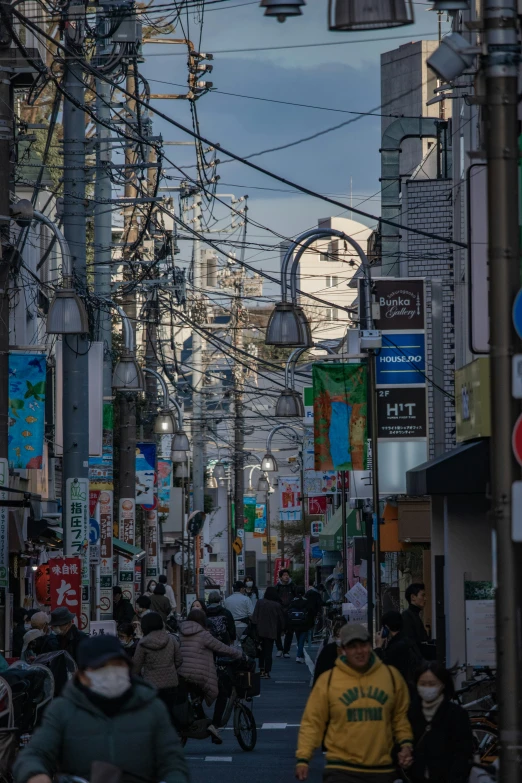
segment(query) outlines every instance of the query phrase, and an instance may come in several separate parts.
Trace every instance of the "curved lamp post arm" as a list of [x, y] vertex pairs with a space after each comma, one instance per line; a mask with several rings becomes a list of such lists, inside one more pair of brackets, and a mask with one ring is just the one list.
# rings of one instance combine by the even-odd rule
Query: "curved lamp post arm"
[[143, 372], [153, 375], [160, 383], [162, 389], [163, 397], [163, 409], [168, 409], [169, 405], [169, 396], [167, 386], [165, 381], [161, 375], [156, 371], [150, 368], [143, 367]]
[[[372, 329], [371, 294], [371, 281], [370, 264], [368, 259], [361, 246], [352, 238], [341, 231], [333, 229], [323, 229], [319, 230], [315, 230], [315, 236], [311, 237], [307, 231], [308, 237], [302, 235], [295, 240], [301, 244], [294, 258], [290, 274], [291, 296], [291, 300], [295, 303], [297, 299], [297, 287], [296, 276], [299, 263], [301, 257], [308, 247], [317, 239], [328, 237], [336, 237], [344, 240], [354, 248], [358, 255], [363, 269], [365, 289], [365, 320], [367, 329]], [[308, 240], [303, 242], [303, 239]]]
[[322, 234], [326, 229], [323, 230], [315, 228], [302, 233], [290, 244], [284, 256], [281, 267], [281, 276], [282, 298], [283, 303], [287, 301], [287, 278], [288, 266], [293, 255], [297, 247], [306, 239], [313, 236], [316, 237], [320, 230]]
[[131, 324], [131, 320], [122, 307], [116, 304], [111, 300], [105, 300], [114, 307], [121, 317], [123, 322], [124, 347], [131, 352], [135, 352], [135, 338], [134, 331]]
[[[295, 382], [294, 378], [295, 374], [295, 370], [297, 361], [302, 354], [309, 349], [306, 347], [301, 347], [294, 350], [289, 358], [288, 362], [289, 368], [289, 385], [286, 381], [286, 388], [295, 389]], [[286, 373], [285, 375], [285, 382], [286, 380]]]
[[72, 277], [72, 260], [69, 245], [65, 237], [58, 227], [48, 216], [41, 212], [34, 210], [33, 215], [34, 220], [47, 226], [54, 234], [58, 243], [62, 257], [62, 277], [66, 279]]
[[298, 436], [298, 432], [293, 426], [285, 424], [280, 424], [282, 425], [277, 425], [272, 429], [268, 435], [267, 439], [267, 443], [266, 447], [269, 454], [271, 451], [271, 444], [273, 436], [276, 432], [284, 428], [292, 429], [294, 433]]
[[173, 404], [177, 411], [178, 415], [178, 427], [179, 431], [182, 431], [183, 427], [183, 413], [180, 405], [176, 399], [172, 396], [169, 397], [171, 403]]

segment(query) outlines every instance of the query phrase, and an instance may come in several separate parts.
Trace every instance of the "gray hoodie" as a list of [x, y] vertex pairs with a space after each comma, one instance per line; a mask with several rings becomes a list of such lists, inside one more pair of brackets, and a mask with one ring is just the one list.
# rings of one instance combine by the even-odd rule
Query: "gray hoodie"
[[180, 646], [174, 637], [163, 629], [150, 632], [139, 640], [133, 659], [133, 672], [159, 689], [177, 687], [178, 683], [178, 670], [182, 664], [182, 659]]

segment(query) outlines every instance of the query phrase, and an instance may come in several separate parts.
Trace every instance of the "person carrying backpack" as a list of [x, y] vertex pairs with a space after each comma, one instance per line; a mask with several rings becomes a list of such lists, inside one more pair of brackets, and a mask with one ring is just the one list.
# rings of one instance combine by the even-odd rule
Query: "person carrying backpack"
[[221, 597], [219, 591], [212, 591], [209, 595], [209, 601], [206, 608], [207, 620], [207, 627], [213, 636], [224, 644], [229, 645], [236, 640], [236, 625], [232, 613], [221, 604]]
[[386, 665], [393, 666], [399, 671], [409, 685], [413, 683], [416, 672], [423, 663], [423, 659], [415, 642], [403, 633], [403, 617], [398, 611], [388, 611], [382, 617], [382, 630], [377, 636], [375, 652]]
[[304, 652], [304, 646], [308, 633], [314, 625], [315, 617], [313, 607], [310, 602], [305, 596], [305, 588], [302, 586], [297, 586], [296, 591], [296, 596], [289, 605], [287, 615], [288, 629], [296, 634], [297, 644], [297, 648], [296, 663], [305, 663]]

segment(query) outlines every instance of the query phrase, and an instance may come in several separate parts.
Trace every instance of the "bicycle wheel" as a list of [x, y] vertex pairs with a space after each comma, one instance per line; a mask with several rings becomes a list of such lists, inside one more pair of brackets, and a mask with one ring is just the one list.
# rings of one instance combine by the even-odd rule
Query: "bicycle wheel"
[[240, 702], [235, 705], [234, 714], [234, 732], [240, 746], [244, 751], [248, 752], [254, 750], [257, 739], [257, 730], [254, 717], [250, 709]]
[[481, 763], [486, 764], [492, 764], [498, 757], [498, 728], [488, 721], [478, 718], [472, 719], [471, 722], [474, 746], [473, 750], [475, 755], [479, 758]]

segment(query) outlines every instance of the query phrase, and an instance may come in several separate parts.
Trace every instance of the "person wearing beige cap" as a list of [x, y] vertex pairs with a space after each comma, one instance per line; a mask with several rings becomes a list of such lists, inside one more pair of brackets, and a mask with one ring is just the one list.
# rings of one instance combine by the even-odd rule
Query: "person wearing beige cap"
[[33, 630], [41, 631], [42, 635], [33, 644], [36, 655], [39, 655], [55, 651], [59, 649], [59, 644], [57, 636], [50, 628], [50, 618], [48, 614], [42, 610], [32, 615], [30, 622]]
[[296, 778], [304, 782], [308, 777], [309, 763], [315, 750], [324, 742], [326, 749], [326, 767], [323, 774], [323, 783], [392, 783], [396, 778], [392, 756], [393, 746], [399, 746], [398, 763], [407, 768], [412, 762], [412, 730], [408, 720], [409, 694], [405, 681], [397, 670], [382, 663], [373, 652], [370, 637], [366, 628], [358, 624], [348, 623], [339, 630], [340, 654], [333, 669], [322, 674], [318, 679], [309, 697], [301, 723], [296, 754]]

